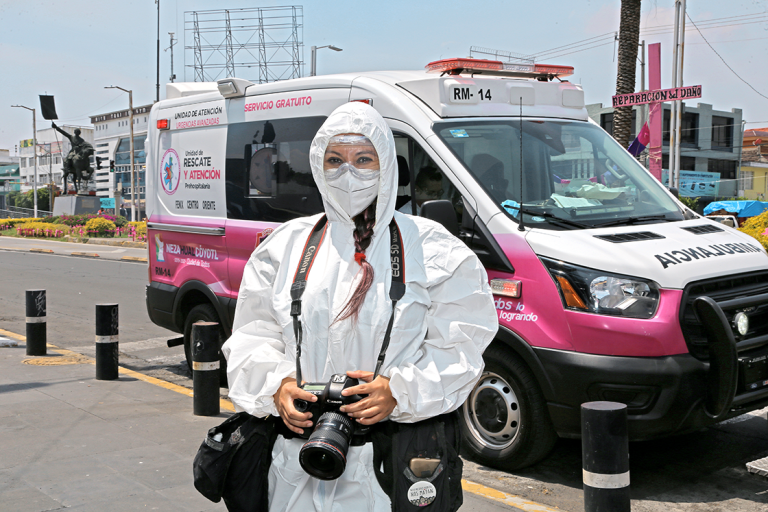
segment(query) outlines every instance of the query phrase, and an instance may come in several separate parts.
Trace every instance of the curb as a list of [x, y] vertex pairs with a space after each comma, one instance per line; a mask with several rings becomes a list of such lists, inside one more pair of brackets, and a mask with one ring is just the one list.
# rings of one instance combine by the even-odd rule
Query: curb
[[147, 258], [136, 257], [130, 256], [125, 256], [120, 258], [121, 261], [126, 261], [141, 262], [145, 263], [149, 261]]
[[[562, 510], [542, 504], [467, 480], [461, 479], [462, 490], [501, 504], [517, 508], [526, 512], [562, 512]], [[184, 395], [193, 398], [193, 391], [187, 388], [119, 366], [118, 372], [125, 375]], [[66, 349], [59, 348], [51, 344], [47, 344], [47, 347], [63, 356], [79, 356], [85, 363], [95, 364], [95, 359]], [[0, 335], [26, 343], [26, 337], [0, 328]], [[220, 398], [220, 409], [235, 413], [234, 404], [228, 399]]]
[[74, 252], [73, 252], [69, 255], [74, 256], [92, 258], [100, 258], [99, 254], [94, 253]]

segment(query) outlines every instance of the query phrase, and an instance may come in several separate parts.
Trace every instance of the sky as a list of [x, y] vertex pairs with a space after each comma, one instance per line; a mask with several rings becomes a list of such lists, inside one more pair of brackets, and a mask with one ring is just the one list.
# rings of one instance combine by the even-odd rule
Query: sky
[[[569, 79], [584, 86], [586, 103], [610, 104], [616, 81], [616, 51], [612, 33], [619, 30], [620, 0], [553, 0], [532, 2], [517, 0], [388, 0], [384, 1], [304, 0], [303, 11], [304, 76], [309, 75], [310, 46], [336, 45], [344, 51], [318, 50], [317, 58], [318, 74], [379, 70], [420, 69], [433, 60], [468, 55], [471, 45], [537, 56], [537, 62], [574, 66], [575, 74]], [[54, 94], [60, 124], [90, 125], [89, 116], [128, 108], [127, 94], [104, 86], [114, 85], [133, 90], [134, 106], [151, 104], [156, 96], [157, 5], [154, 0], [67, 0], [0, 0], [0, 148], [13, 150], [20, 140], [32, 137], [31, 112], [10, 106], [18, 104], [36, 108], [38, 130], [51, 125], [40, 116], [38, 94]], [[684, 84], [703, 86], [703, 97], [698, 101], [712, 104], [716, 110], [742, 109], [747, 128], [768, 126], [768, 3], [764, 0], [700, 0], [688, 2], [688, 15], [700, 27], [702, 36], [688, 22], [685, 41]], [[184, 12], [291, 5], [287, 3], [232, 0], [160, 0], [160, 66], [161, 100], [170, 74], [169, 35], [173, 31], [179, 40], [174, 49], [174, 70], [178, 81], [194, 81], [192, 53], [185, 47]], [[640, 39], [662, 45], [662, 88], [671, 88], [673, 0], [643, 0]], [[187, 32], [186, 45], [192, 46], [191, 34]], [[242, 78], [257, 78], [243, 70]]]

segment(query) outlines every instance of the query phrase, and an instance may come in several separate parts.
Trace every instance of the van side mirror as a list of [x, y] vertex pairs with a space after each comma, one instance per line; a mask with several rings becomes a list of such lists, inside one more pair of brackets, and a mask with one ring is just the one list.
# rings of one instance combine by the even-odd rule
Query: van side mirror
[[676, 198], [679, 199], [679, 192], [677, 188], [673, 187], [669, 188], [670, 193]]
[[421, 216], [437, 222], [444, 226], [449, 232], [455, 236], [459, 237], [459, 225], [456, 217], [456, 213], [453, 204], [448, 200], [442, 199], [423, 202], [421, 209]]

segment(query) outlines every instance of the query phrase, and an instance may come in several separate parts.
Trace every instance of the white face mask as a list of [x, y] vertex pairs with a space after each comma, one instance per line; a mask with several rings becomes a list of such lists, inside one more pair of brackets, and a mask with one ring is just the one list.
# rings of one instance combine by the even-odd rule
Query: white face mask
[[326, 178], [329, 189], [331, 195], [346, 213], [352, 218], [363, 211], [377, 198], [379, 190], [379, 180], [380, 170], [359, 170], [348, 163], [344, 163], [337, 169], [326, 170]]

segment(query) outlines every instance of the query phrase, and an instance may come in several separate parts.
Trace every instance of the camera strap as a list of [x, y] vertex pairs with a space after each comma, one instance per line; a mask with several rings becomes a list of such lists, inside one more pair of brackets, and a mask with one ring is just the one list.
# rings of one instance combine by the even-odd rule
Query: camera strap
[[[300, 360], [301, 352], [302, 330], [300, 319], [301, 311], [301, 298], [304, 292], [308, 275], [318, 250], [324, 238], [327, 228], [327, 219], [324, 214], [313, 228], [307, 240], [291, 286], [291, 313], [296, 341], [296, 380], [299, 385], [303, 382], [302, 377]], [[373, 379], [377, 377], [385, 358], [394, 321], [395, 309], [397, 303], [405, 293], [404, 260], [404, 254], [401, 234], [394, 217], [389, 225], [390, 245], [390, 259], [392, 274], [392, 280], [389, 293], [392, 304], [392, 312], [387, 327], [374, 374]]]

